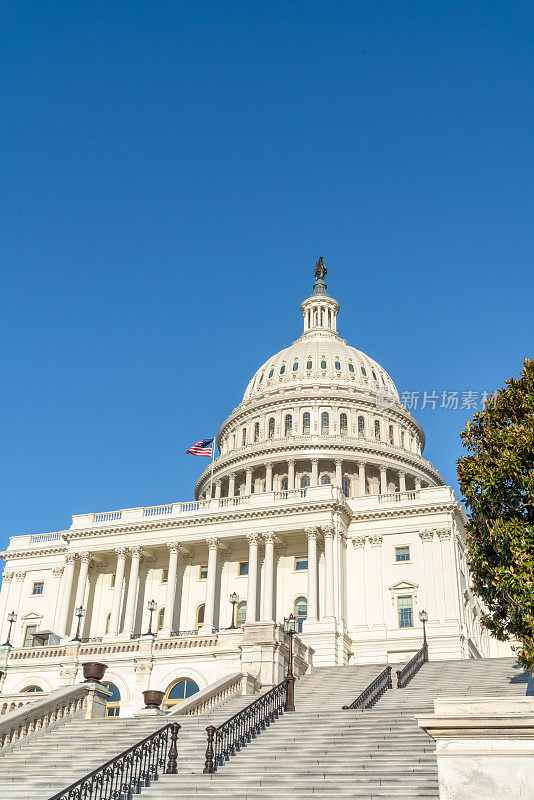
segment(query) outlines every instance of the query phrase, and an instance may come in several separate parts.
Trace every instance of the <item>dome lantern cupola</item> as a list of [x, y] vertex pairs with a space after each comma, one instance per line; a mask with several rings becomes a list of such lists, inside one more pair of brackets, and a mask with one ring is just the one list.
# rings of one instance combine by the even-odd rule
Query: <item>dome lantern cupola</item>
[[329, 296], [324, 278], [327, 273], [327, 269], [322, 256], [315, 264], [315, 274], [316, 280], [314, 284], [312, 295], [301, 304], [301, 310], [304, 320], [304, 333], [311, 331], [330, 331], [336, 334], [337, 330], [336, 318], [340, 308], [338, 302]]

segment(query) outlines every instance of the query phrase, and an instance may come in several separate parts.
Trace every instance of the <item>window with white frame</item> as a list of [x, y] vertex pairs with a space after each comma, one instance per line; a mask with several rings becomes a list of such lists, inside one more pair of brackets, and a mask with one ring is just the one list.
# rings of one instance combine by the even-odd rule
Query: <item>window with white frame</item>
[[395, 562], [399, 563], [400, 562], [405, 562], [410, 561], [410, 546], [396, 546], [395, 549]]
[[304, 412], [302, 420], [303, 427], [303, 431], [302, 431], [304, 435], [309, 435], [311, 430], [311, 420], [310, 413], [308, 412]]
[[413, 628], [413, 599], [411, 595], [402, 595], [397, 598], [399, 628]]
[[284, 435], [286, 436], [290, 436], [292, 432], [292, 415], [290, 414], [286, 414], [284, 421]]
[[351, 487], [351, 481], [349, 476], [344, 476], [342, 479], [342, 489], [343, 493], [346, 497], [350, 497]]
[[238, 575], [241, 576], [247, 576], [249, 573], [249, 562], [247, 561], [240, 561], [238, 564]]
[[32, 595], [42, 595], [44, 591], [44, 581], [34, 581], [32, 587]]
[[374, 424], [374, 428], [375, 438], [379, 440], [380, 440], [381, 437], [380, 424], [379, 420], [375, 420]]
[[363, 437], [365, 436], [365, 420], [363, 416], [359, 416], [358, 419], [358, 436]]
[[340, 434], [345, 437], [348, 433], [348, 418], [346, 413], [341, 413], [340, 416]]
[[260, 424], [259, 422], [255, 422], [254, 427], [254, 442], [256, 442], [259, 440], [260, 430]]
[[268, 422], [268, 438], [271, 439], [274, 437], [275, 429], [275, 422], [274, 418], [271, 417]]
[[321, 434], [324, 435], [328, 435], [329, 433], [329, 415], [326, 411], [321, 413]]
[[308, 570], [308, 556], [296, 556], [294, 566], [295, 571], [304, 571]]

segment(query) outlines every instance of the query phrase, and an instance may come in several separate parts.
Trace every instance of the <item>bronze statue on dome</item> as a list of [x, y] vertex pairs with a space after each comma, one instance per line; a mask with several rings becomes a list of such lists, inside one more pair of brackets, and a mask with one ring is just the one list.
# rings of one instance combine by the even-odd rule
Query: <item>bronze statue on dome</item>
[[314, 272], [316, 279], [320, 280], [324, 280], [324, 278], [327, 273], [327, 268], [325, 264], [322, 255], [315, 264], [315, 268]]

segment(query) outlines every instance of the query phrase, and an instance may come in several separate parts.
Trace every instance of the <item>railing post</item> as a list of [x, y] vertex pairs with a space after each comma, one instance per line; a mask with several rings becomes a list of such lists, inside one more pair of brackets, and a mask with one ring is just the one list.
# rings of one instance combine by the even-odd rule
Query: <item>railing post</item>
[[388, 671], [388, 681], [387, 688], [391, 689], [392, 687], [392, 667], [390, 666], [387, 667]]
[[294, 695], [294, 691], [295, 677], [292, 675], [287, 678], [286, 701], [285, 712], [295, 712]]
[[397, 681], [397, 688], [402, 688], [401, 671], [402, 670], [398, 670], [396, 671]]
[[207, 736], [207, 744], [205, 766], [203, 770], [204, 774], [213, 774], [215, 770], [214, 763], [214, 738], [216, 730], [215, 726], [209, 726], [206, 728]]
[[181, 727], [178, 723], [171, 723], [171, 744], [168, 756], [168, 761], [166, 773], [169, 774], [177, 774], [177, 757], [178, 753], [177, 746], [177, 740], [179, 731]]

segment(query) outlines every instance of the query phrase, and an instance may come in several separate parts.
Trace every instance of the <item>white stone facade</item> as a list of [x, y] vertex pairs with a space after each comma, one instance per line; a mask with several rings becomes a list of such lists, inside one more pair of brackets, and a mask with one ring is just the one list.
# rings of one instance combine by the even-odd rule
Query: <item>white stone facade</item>
[[[421, 456], [425, 442], [423, 430], [402, 405], [392, 380], [376, 362], [348, 345], [336, 332], [339, 307], [317, 280], [313, 295], [301, 304], [305, 331], [295, 343], [270, 359], [254, 374], [241, 403], [221, 426], [217, 439], [221, 455], [204, 470], [195, 487], [195, 501], [74, 516], [67, 531], [14, 537], [3, 555], [6, 563], [0, 595], [0, 642], [8, 636], [7, 612], [17, 614], [9, 647], [0, 651], [3, 692], [20, 692], [29, 684], [48, 690], [74, 682], [84, 660], [100, 660], [110, 664], [106, 678], [118, 685], [125, 714], [138, 707], [139, 693], [148, 686], [165, 690], [179, 677], [194, 680], [200, 688], [245, 666], [266, 685], [282, 678], [285, 646], [278, 627], [290, 612], [307, 613], [301, 633], [300, 670], [312, 659], [315, 665], [404, 661], [421, 647], [422, 633], [418, 612], [425, 607], [431, 658], [463, 658], [509, 654], [509, 649], [490, 639], [479, 624], [480, 607], [471, 592], [464, 554], [464, 511], [435, 468]], [[239, 607], [239, 629], [231, 630], [232, 610], [228, 598], [233, 591], [248, 605]], [[34, 630], [55, 633], [46, 646], [29, 646]], [[142, 636], [149, 628], [148, 600], [154, 600], [156, 638]], [[71, 643], [77, 629], [76, 607], [85, 609], [80, 635], [84, 643]]]

